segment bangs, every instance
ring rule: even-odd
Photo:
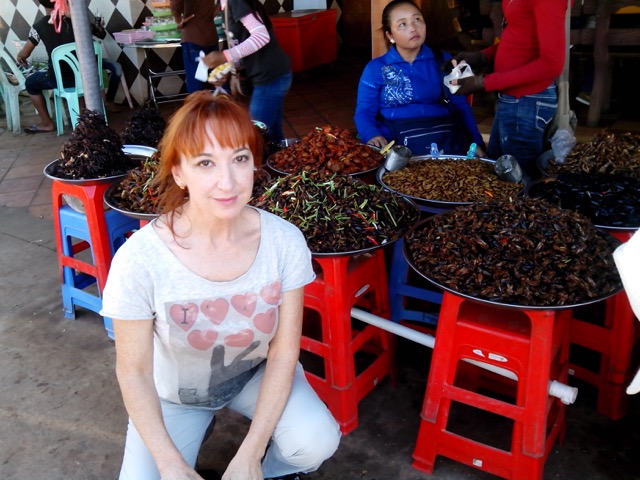
[[[260,166],[262,162],[263,148],[263,140],[257,128],[251,120],[249,112],[245,107],[226,97],[222,98],[213,97],[209,92],[200,92],[189,97],[182,108],[170,119],[165,137],[165,144],[163,150],[171,151],[188,157],[192,157],[202,152],[205,145],[212,134],[223,148],[248,147],[253,154],[255,166]]]

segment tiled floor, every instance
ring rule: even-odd
[[[343,128],[354,129],[353,120],[359,76],[367,61],[366,53],[341,54],[335,65],[297,74],[285,105],[285,137],[301,137],[316,127],[329,124]],[[0,205],[12,207],[28,207],[29,214],[45,218],[51,218],[49,191],[51,182],[42,173],[44,167],[58,156],[61,145],[69,138],[70,132],[68,128],[63,136],[58,137],[55,133],[30,135],[25,133],[17,134],[5,130],[6,121],[3,116],[0,120]],[[598,128],[588,128],[580,125],[576,134],[578,141],[587,141],[603,127],[618,131],[640,131],[640,118],[613,111],[602,118],[602,126]],[[474,111],[480,130],[487,139],[492,123],[492,96],[486,95],[474,99]],[[26,127],[38,121],[27,96],[23,97],[21,126]],[[122,112],[109,115],[110,126],[119,133],[132,110],[125,108]],[[178,103],[160,105],[163,116],[168,117]],[[586,114],[586,107],[577,105],[576,110],[580,118]]]

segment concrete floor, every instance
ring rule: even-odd
[[[126,419],[114,373],[114,349],[104,330],[101,317],[91,312],[81,312],[74,322],[62,316],[55,247],[51,221],[29,216],[24,208],[0,207],[0,274],[3,280],[0,289],[0,398],[0,477],[4,480],[71,480],[116,479],[121,457]],[[308,476],[309,480],[484,479],[492,476],[440,457],[432,476],[411,468],[411,457],[418,429],[420,409],[427,377],[430,350],[401,339],[398,351],[398,381],[394,387],[386,378],[359,404],[360,426],[343,438],[339,451],[317,472]],[[628,415],[620,421],[612,421],[596,412],[594,390],[582,384],[576,403],[567,407],[566,441],[555,446],[546,464],[544,479],[618,480],[638,478],[640,459],[637,450],[640,440],[640,397],[632,397]],[[223,470],[247,428],[247,420],[224,410],[219,416],[213,435],[202,448],[201,466]],[[500,425],[474,412],[465,418],[474,432],[488,432],[496,438],[505,437]]]
[[[81,309],[75,321],[63,318],[49,196],[49,182],[41,176],[42,168],[57,156],[61,144],[68,138],[69,131],[64,136],[0,133],[0,361],[0,480],[108,480],[117,478],[122,452],[126,419],[114,373],[114,348],[98,315]],[[487,479],[496,477],[440,457],[431,476],[411,467],[431,351],[400,338],[397,356],[398,378],[395,386],[386,378],[359,404],[359,427],[343,438],[339,451],[316,472],[307,476],[309,480],[352,480]],[[627,416],[615,422],[596,412],[594,388],[572,380],[580,388],[576,403],[568,407],[565,443],[555,445],[546,463],[544,479],[621,480],[640,478],[640,396],[631,397]],[[348,61],[336,65],[330,72],[297,76],[287,106],[287,133],[292,136],[302,136],[313,127],[328,123],[351,128],[355,84],[363,62]],[[247,428],[248,421],[224,410],[219,416],[212,436],[203,447],[200,460],[201,466],[223,470]],[[499,442],[505,441],[506,426],[477,412],[461,412],[458,421],[477,435],[489,436]],[[478,109],[478,120],[485,134],[491,118]],[[109,121],[115,129],[122,125],[123,113]],[[23,126],[34,123],[35,117],[26,111]],[[627,130],[629,123],[618,123],[618,128]]]

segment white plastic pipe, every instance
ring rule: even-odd
[[[377,327],[394,334],[430,348],[434,348],[436,338],[432,335],[426,334],[386,319],[357,308],[352,308],[351,315],[354,318]],[[578,389],[554,380],[549,382],[548,392],[550,396],[558,398],[563,404],[570,405],[574,403],[577,397]],[[463,359],[466,361],[487,370],[513,380],[517,380],[517,376],[509,370],[494,365],[470,359]]]

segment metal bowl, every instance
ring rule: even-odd
[[[542,185],[549,184],[560,180],[557,175],[553,175],[532,182],[525,187],[524,195],[529,197],[540,198],[531,194]],[[633,232],[639,229],[640,225],[604,225],[597,220],[591,220],[594,226],[601,229],[616,232],[614,231],[625,232]]]
[[[387,190],[413,200],[417,203],[422,210],[434,213],[442,213],[462,205],[468,205],[474,203],[469,201],[461,202],[443,201],[418,197],[403,193],[388,186],[383,179],[384,175],[390,171],[383,165],[378,168],[376,176],[378,183]],[[443,160],[453,159],[462,160],[468,160],[467,157],[458,155],[445,155],[438,159]],[[417,162],[425,160],[434,160],[430,154],[425,156],[416,156],[411,158],[410,162]],[[486,158],[480,158],[478,159],[493,164],[496,162]],[[520,194],[524,193],[525,185],[523,182]]]
[[[277,173],[281,175],[288,175],[295,172],[290,172],[279,169],[273,166],[273,161],[274,157],[278,152],[272,154],[267,158],[266,165],[272,170]],[[363,171],[347,174],[350,176],[357,177],[365,175],[376,171],[381,166],[377,166]],[[371,145],[365,144],[357,144],[360,145],[365,145],[369,148],[375,151],[379,152],[380,149]],[[384,158],[381,158],[381,164],[385,163],[384,162]]]
[[[48,164],[44,169],[43,173],[47,178],[67,184],[87,186],[91,186],[108,183],[112,183],[125,177],[129,173],[127,172],[121,174],[89,179],[72,179],[60,177],[54,175],[54,169],[61,159],[56,159]],[[123,151],[131,161],[131,167],[129,170],[136,168],[144,159],[152,156],[157,150],[151,147],[138,145],[123,145]]]
[[[408,225],[404,234],[399,236],[396,240],[391,241],[378,245],[370,246],[372,247],[357,250],[336,252],[312,252],[312,257],[330,257],[349,256],[362,254],[374,251],[393,244],[402,238],[409,231],[415,226],[413,225]],[[400,197],[406,204],[408,209],[415,211],[416,222],[418,222],[420,218],[420,212],[417,204],[411,199],[404,197]]]
[[[454,294],[461,297],[483,304],[510,309],[525,310],[557,310],[575,308],[599,302],[615,295],[623,290],[623,286],[610,293],[600,295],[594,298],[588,299],[578,303],[561,305],[548,305],[544,306],[538,305],[532,306],[507,303],[490,300],[466,294],[442,284],[418,268],[414,263],[409,250],[408,241],[403,242],[403,253],[406,260],[413,270],[436,287]],[[416,224],[406,235],[418,229],[422,228],[436,217],[429,217]],[[620,243],[619,240],[614,240]]]
[[[149,221],[159,216],[159,214],[155,214],[136,212],[128,210],[123,209],[117,205],[117,203],[115,200],[115,193],[119,190],[121,186],[121,182],[117,182],[109,186],[105,192],[104,197],[104,202],[112,209],[129,217],[140,220]]]

